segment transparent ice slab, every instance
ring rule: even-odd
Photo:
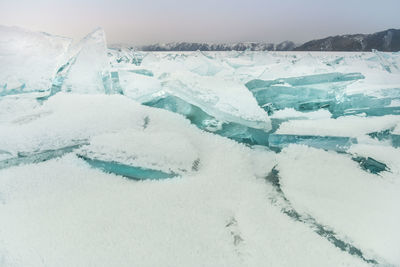
[[[279,79],[266,81],[262,80],[253,80],[245,84],[252,93],[261,107],[263,107],[270,115],[275,110],[287,108],[293,108],[302,111],[312,111],[328,107],[336,102],[336,95],[342,91],[349,82],[365,78],[361,73],[350,73],[346,74],[338,73],[328,73],[326,74],[311,75],[305,76]]]
[[[360,73],[339,73],[335,72],[333,73],[319,74],[303,76],[298,77],[280,78],[279,79],[266,81],[262,80],[253,80],[247,83],[246,87],[253,92],[254,91],[263,90],[272,86],[277,85],[284,85],[296,87],[297,86],[315,85],[322,84],[327,84],[339,82],[353,81],[366,78]],[[329,87],[326,88],[329,89]]]
[[[45,92],[49,90],[51,86],[53,77],[58,69],[62,64],[62,60],[71,43],[71,39],[40,32],[35,32],[16,27],[12,27],[0,26],[0,97],[5,95],[26,93],[27,92]]]
[[[132,70],[127,70],[130,72],[139,74],[147,76],[152,77],[154,76],[153,72],[151,70],[143,69],[130,69]]]
[[[188,72],[180,72],[176,73],[171,73],[162,83],[163,89],[167,94],[176,96],[189,103],[200,108],[205,112],[221,121],[237,123],[248,127],[266,130],[270,130],[270,122],[268,116],[265,111],[258,106],[257,102],[244,85],[232,80],[219,77],[204,77]]]
[[[261,129],[252,128],[238,123],[221,121],[208,114],[200,108],[187,102],[180,98],[172,95],[166,95],[161,97],[142,104],[149,106],[163,109],[183,115],[199,128],[203,130],[224,136],[242,143],[254,145],[268,145],[268,133]]]
[[[112,85],[110,74],[110,63],[107,54],[107,50],[105,34],[103,29],[98,28],[84,38],[69,50],[65,62],[58,70],[52,85],[50,96],[55,94],[60,91],[82,93],[107,93],[109,94],[114,92]]]
[[[383,69],[387,71],[389,73],[399,72],[400,70],[400,68],[394,58],[389,55],[391,54],[381,52],[376,50],[377,49],[373,49],[373,51],[372,51],[375,55],[376,56],[370,59],[371,60],[379,62]]]
[[[45,150],[32,152],[18,152],[17,157],[10,157],[4,160],[0,160],[0,169],[26,164],[38,163],[60,157],[68,153],[70,153],[84,145],[88,142],[83,141],[76,144],[59,148]],[[8,157],[12,154],[8,153]]]
[[[107,173],[111,173],[123,176],[130,179],[137,180],[156,180],[170,178],[177,176],[179,174],[173,173],[168,173],[156,170],[151,169],[147,169],[135,166],[128,165],[117,162],[111,161],[105,161],[97,159],[90,158],[82,155],[77,155],[82,159],[90,165],[91,167],[99,169]]]
[[[108,52],[108,57],[109,55],[111,65],[115,67],[122,65],[134,65],[139,66],[141,63],[143,59],[143,54],[137,51],[132,47],[125,47],[116,45],[116,46],[109,47]]]
[[[392,90],[384,92],[389,97],[380,97],[361,94],[346,95],[342,96],[342,100],[330,103],[327,108],[332,114],[332,117],[336,118],[340,116],[347,115],[365,114],[368,116],[382,116],[391,114],[396,115],[400,114],[400,106],[393,106],[391,102],[400,100],[400,96],[398,93],[396,96],[397,89],[392,89]]]
[[[297,144],[306,145],[311,147],[318,148],[326,150],[331,150],[340,152],[344,152],[349,149],[352,144],[357,144],[357,139],[355,138],[334,136],[323,136],[301,135],[277,134],[270,134],[268,138],[269,146],[272,148],[281,149],[291,144]]]
[[[184,67],[192,72],[202,76],[213,76],[215,75],[223,69],[222,65],[216,60],[201,51],[197,51],[193,53],[188,57],[184,59]]]
[[[123,94],[123,91],[121,86],[119,77],[119,73],[115,71],[113,71],[109,74],[111,75],[111,80],[113,91],[113,93],[119,94]]]

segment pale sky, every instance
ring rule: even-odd
[[[278,42],[290,40],[300,43],[313,39],[334,35],[349,33],[371,33],[391,28],[400,28],[400,0],[290,0],[203,0],[199,1],[185,0],[164,1],[160,0],[57,0],[0,0],[0,25],[18,26],[33,30],[46,32],[76,38],[81,38],[98,26],[103,27],[106,33],[108,43],[128,43],[137,45],[161,42],[186,41],[193,42],[219,42],[255,41]]]

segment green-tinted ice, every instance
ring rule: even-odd
[[[136,166],[132,166],[112,161],[106,161],[95,159],[90,158],[85,156],[79,155],[79,157],[86,161],[90,166],[103,170],[105,172],[123,176],[130,179],[139,180],[146,180],[144,179],[156,180],[170,178],[177,176],[177,174],[173,173],[168,173],[157,170],[147,169]]]
[[[80,143],[64,147],[54,149],[50,149],[34,152],[22,152],[18,153],[17,157],[11,157],[7,159],[0,161],[0,169],[6,168],[19,165],[25,164],[29,164],[42,162],[63,156],[64,155],[72,152],[83,145],[88,144],[85,142]]]
[[[284,78],[273,80],[252,80],[245,85],[252,93],[260,106],[270,113],[276,110],[287,108],[293,108],[302,111],[310,111],[328,107],[336,102],[337,93],[342,91],[349,82],[365,78],[361,73],[350,73],[346,74],[340,73],[327,73],[325,74],[320,74],[296,77]]]
[[[291,144],[299,144],[308,146],[327,150],[331,150],[340,152],[344,152],[353,144],[357,144],[357,139],[348,137],[328,136],[299,135],[279,134],[270,134],[268,140],[270,148],[281,149]]]
[[[176,96],[169,95],[164,97],[155,99],[151,101],[144,103],[144,105],[163,109],[183,115],[199,128],[203,130],[224,136],[239,142],[254,145],[268,145],[268,135],[265,131],[245,126],[238,123],[228,122],[224,122],[219,120],[203,111],[201,108],[191,104]]]

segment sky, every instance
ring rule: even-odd
[[[173,0],[169,1],[157,0],[31,0],[0,0],[0,25],[18,26],[37,31],[44,31],[50,33],[79,39],[97,27],[103,27],[106,33],[108,43],[123,43],[139,45],[180,41],[197,42],[229,43],[242,41],[269,42],[277,43],[282,41],[289,40],[300,43],[310,40],[334,35],[352,33],[371,33],[392,28],[400,28],[400,0],[237,0]]]

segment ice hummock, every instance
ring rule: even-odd
[[[159,97],[143,103],[144,105],[163,109],[183,115],[199,128],[208,132],[210,132],[244,143],[252,145],[267,145],[268,141],[268,135],[266,130],[254,128],[246,126],[246,123],[239,123],[222,120],[210,115],[197,106],[193,105],[178,97],[166,94]]]
[[[393,266],[400,265],[397,201],[399,194],[400,161],[398,137],[400,133],[399,98],[399,55],[394,53],[356,53],[194,52],[142,53],[130,48],[105,49],[104,34],[100,30],[70,49],[53,71],[54,94],[48,95],[49,86],[34,91],[46,91],[46,101],[36,101],[37,94],[2,95],[0,102],[0,265],[113,266],[144,266],[186,266],[196,264],[211,266],[365,266],[370,264]],[[272,93],[261,106],[245,84],[259,83]],[[122,176],[146,181],[134,182]],[[107,95],[114,91],[121,95]],[[28,75],[21,70],[21,77]]]
[[[68,92],[87,93],[91,94],[96,93],[104,93],[108,94],[113,93],[113,89],[110,74],[110,64],[107,52],[107,46],[104,29],[97,28],[79,42],[69,49],[65,62],[57,71],[52,86],[50,96],[55,94],[60,91]]]
[[[270,123],[267,115],[263,110],[258,107],[256,102],[247,91],[243,85],[222,78],[208,77],[203,77],[185,72],[171,74],[163,81],[163,85],[167,92],[177,96],[188,102],[197,106],[212,116],[223,121],[233,122],[245,125],[254,128],[269,130],[270,128]]]
[[[12,27],[0,26],[0,97],[7,95],[19,94],[31,92],[45,92],[50,89],[54,75],[62,64],[62,60],[70,45],[72,40],[69,38],[57,36],[41,32],[34,32],[16,27]]]
[[[131,64],[139,66],[141,63],[143,59],[144,55],[141,53],[137,51],[132,47],[126,47],[119,45],[111,45],[108,49],[108,56],[110,57],[110,61],[113,67],[129,66]]]
[[[271,128],[269,119],[266,113],[259,107],[254,99],[244,86],[239,84],[222,78],[208,77],[204,77],[188,72],[161,75],[158,79],[151,76],[138,74],[135,70],[120,70],[120,82],[123,94],[140,102],[145,105],[165,109],[183,115],[202,130],[213,132],[240,142],[251,144],[266,144],[268,138],[264,136]],[[240,96],[240,100],[235,98]],[[229,92],[234,93],[232,96]]]

